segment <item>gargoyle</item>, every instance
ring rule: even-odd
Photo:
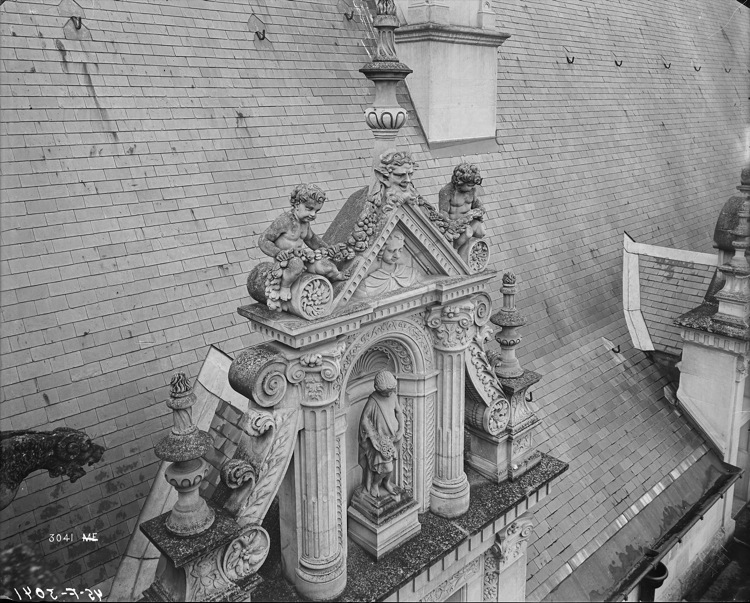
[[[91,465],[101,460],[104,450],[102,446],[93,443],[85,433],[71,428],[60,427],[50,432],[18,431],[0,432],[1,453],[0,458],[0,509],[7,507],[13,500],[23,480],[30,474],[37,470],[47,470],[50,477],[68,476],[72,484],[86,473],[83,468],[86,464]]]

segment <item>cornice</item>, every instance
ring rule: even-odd
[[[456,43],[492,47],[499,47],[509,38],[511,34],[478,28],[443,24],[432,22],[404,25],[394,32],[398,43],[429,42]]]

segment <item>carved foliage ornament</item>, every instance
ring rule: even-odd
[[[476,409],[474,414],[467,413],[467,417],[473,426],[482,429],[488,433],[497,436],[506,428],[510,417],[510,409],[509,404],[485,351],[484,345],[491,335],[492,329],[488,327],[482,327],[477,333],[468,347],[466,368],[468,380],[486,406],[485,410],[481,413],[481,423],[480,416],[473,417],[481,411],[481,407]]]
[[[466,300],[463,304],[433,308],[428,315],[427,324],[432,330],[436,343],[442,347],[460,349],[468,345],[471,333],[471,327],[474,322],[474,304]]]

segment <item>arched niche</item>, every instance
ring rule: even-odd
[[[399,399],[404,413],[405,427],[405,435],[397,468],[397,485],[413,492],[414,460],[414,439],[413,410],[414,400],[402,392],[401,381],[405,378],[414,379],[415,367],[425,365],[420,348],[415,342],[404,337],[391,334],[373,342],[365,348],[353,363],[346,379],[342,394],[343,400],[342,409],[346,416],[345,448],[346,488],[346,499],[348,505],[355,490],[362,482],[362,474],[358,456],[359,421],[366,401],[373,391],[374,376],[381,370],[387,370],[393,373],[399,381]]]

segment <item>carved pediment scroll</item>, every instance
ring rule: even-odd
[[[510,405],[485,350],[485,345],[492,335],[492,329],[486,326],[478,329],[466,352],[466,420],[468,424],[493,436],[498,436],[506,429],[510,416]]]

